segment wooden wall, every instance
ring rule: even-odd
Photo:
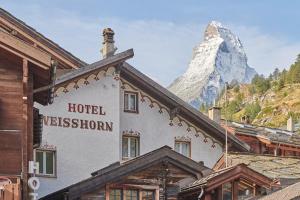
[[[13,59],[8,55],[4,55],[3,51],[0,54],[0,174],[18,175],[21,173],[22,153],[22,131],[24,123],[22,117],[22,103],[23,105],[22,96],[23,91],[22,80],[22,67],[21,60]]]

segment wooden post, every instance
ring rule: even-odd
[[[220,186],[216,189],[218,198],[216,199],[222,199],[222,186]]]
[[[23,87],[23,107],[22,105],[23,112],[22,119],[23,117],[23,122],[22,141],[22,173],[23,177],[22,186],[23,191],[22,194],[22,199],[27,200],[28,198],[28,189],[27,185],[28,175],[28,150],[27,152],[28,146],[27,147],[28,137],[28,83],[29,77],[28,61],[25,59],[23,59],[23,81],[22,79]]]
[[[234,200],[238,200],[238,185],[239,181],[238,180],[234,180],[236,181],[233,181],[232,186],[233,184],[232,193],[232,199]]]
[[[107,185],[106,183],[105,190],[105,200],[109,200],[110,193],[109,189],[110,191],[109,187],[108,183]]]
[[[211,197],[211,193],[209,192],[205,194],[205,196],[204,200],[211,200],[212,198]]]
[[[159,186],[155,191],[155,200],[159,200],[159,189],[160,191]]]

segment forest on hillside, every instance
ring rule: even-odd
[[[241,117],[248,116],[252,124],[274,127],[280,127],[285,125],[287,119],[291,116],[297,122],[300,118],[300,53],[293,64],[288,69],[284,69],[281,71],[277,68],[267,77],[260,75],[256,75],[252,80],[251,84],[244,84],[232,83],[227,86],[227,100],[225,103],[225,97],[224,90],[220,95],[216,103],[216,104],[222,107],[222,117],[232,121],[240,121]],[[211,105],[203,105],[199,108],[201,112],[207,112],[207,110]]]

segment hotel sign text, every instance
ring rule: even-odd
[[[56,116],[44,116],[44,125],[49,126],[54,126],[66,128],[73,128],[94,130],[101,131],[105,131],[112,132],[113,128],[113,122],[102,121],[94,120],[88,120],[84,119],[72,118]],[[103,106],[93,105],[80,104],[72,103],[68,103],[67,107],[67,111],[71,113],[77,113],[95,115],[101,116],[105,116],[106,112],[104,111]]]

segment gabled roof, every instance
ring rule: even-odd
[[[162,163],[166,163],[171,164],[175,166],[180,169],[185,171],[197,178],[204,177],[202,176],[211,172],[210,169],[174,151],[168,146],[165,146],[158,149],[136,158],[122,163],[115,163],[101,170],[94,172],[92,177],[82,181],[74,184],[68,187],[54,193],[48,195],[40,199],[54,200],[58,199],[62,199],[66,193],[70,199],[77,199],[82,195],[96,190],[100,188],[105,186],[105,184],[118,181],[125,177],[146,169],[152,169],[153,166]]]
[[[276,200],[274,199],[283,200],[293,200],[300,199],[300,182],[299,182],[297,183],[296,183],[287,187],[277,191],[261,198],[258,199],[260,200]]]
[[[270,142],[277,143],[294,146],[296,147],[300,147],[300,137],[297,133],[290,131],[277,128],[266,127],[262,126],[257,126],[249,124],[243,124],[235,122],[231,122],[230,121],[229,126],[233,128],[233,133],[236,134],[248,136],[255,137],[259,139],[263,139],[262,141],[266,140]]]
[[[188,192],[186,191],[196,190],[200,188],[205,188],[205,190],[209,191],[218,187],[227,182],[230,182],[237,179],[242,178],[250,180],[254,182],[258,185],[262,186],[266,188],[270,188],[273,182],[272,179],[269,178],[249,168],[244,164],[242,163],[237,165],[222,169],[214,172],[207,176],[196,181],[188,186],[183,188],[181,192]]]
[[[86,63],[75,56],[60,46],[56,43],[46,37],[24,22],[12,15],[12,14],[1,8],[0,9],[0,23],[2,18],[8,21],[14,25],[14,26],[23,31],[27,34],[29,35],[36,40],[45,45],[62,56],[70,60],[74,63],[76,63],[77,67],[79,67],[87,65],[87,63]]]
[[[179,108],[177,113],[194,124],[200,127],[202,130],[211,135],[216,139],[224,144],[225,144],[225,129],[217,123],[206,116],[168,90],[157,83],[129,64],[125,62],[121,68],[120,67],[121,73],[121,77],[132,83],[133,83],[141,89],[147,91],[147,93],[160,101],[171,109]],[[228,140],[232,145],[233,149],[240,151],[249,151],[250,147],[245,143],[233,135],[228,134]]]
[[[199,127],[208,134],[212,136],[217,140],[225,144],[225,129],[215,122],[172,93],[168,90],[157,83],[124,61],[134,56],[133,49],[129,49],[129,50],[122,52],[86,66],[79,69],[73,70],[63,75],[57,79],[55,83],[55,87],[58,87],[63,84],[93,72],[109,66],[116,65],[118,64],[118,70],[120,70],[120,76],[126,80],[134,84],[141,89],[145,91],[150,95],[161,102],[171,110],[177,108],[178,114],[191,122]],[[233,135],[228,134],[228,139],[232,146],[234,150],[241,151],[249,151],[250,147],[246,144]]]
[[[269,155],[260,155],[249,153],[232,153],[232,152],[228,154],[228,165],[231,166],[237,165],[243,163],[247,165],[248,167],[273,179],[300,179],[300,158],[294,157],[284,157]],[[221,169],[224,165],[224,154],[220,159],[215,165],[214,169]]]

